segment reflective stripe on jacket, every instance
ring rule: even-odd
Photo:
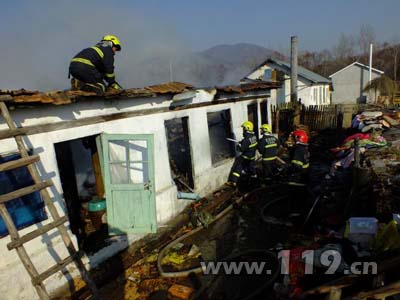
[[[96,68],[99,72],[103,74],[104,78],[110,85],[115,83],[114,64],[114,53],[110,46],[105,46],[100,43],[92,47],[84,49],[80,52],[71,60],[71,64],[74,63],[82,63]]]
[[[309,167],[309,156],[310,156],[307,144],[299,143],[298,142],[295,146],[293,154],[291,161],[292,166],[297,168],[306,169]]]
[[[256,155],[257,145],[258,145],[257,138],[253,132],[246,131],[244,134],[244,139],[240,142],[239,146],[239,150],[242,152],[241,156],[245,159],[250,160],[254,160]]]
[[[276,158],[278,150],[279,144],[280,144],[278,139],[274,136],[269,134],[264,134],[261,138],[258,144],[258,149],[263,158],[263,160],[272,160]]]

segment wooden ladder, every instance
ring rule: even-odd
[[[64,224],[68,220],[66,216],[60,216],[51,198],[47,188],[53,185],[52,180],[42,181],[35,163],[41,160],[39,155],[29,155],[27,148],[26,148],[21,135],[17,134],[13,134],[15,140],[17,144],[21,158],[17,160],[0,164],[0,172],[11,170],[21,167],[26,166],[34,182],[33,185],[14,191],[7,194],[0,195],[0,214],[7,228],[11,238],[11,242],[6,245],[9,250],[15,249],[19,257],[30,276],[32,283],[36,290],[41,300],[51,300],[50,296],[45,288],[44,281],[52,275],[62,270],[73,261],[76,265],[82,278],[86,283],[92,294],[92,299],[99,299],[99,295],[96,287],[94,283],[90,278],[88,273],[81,259],[81,255],[76,250]],[[52,222],[21,237],[4,203],[31,193],[40,191],[41,196],[53,220]],[[62,260],[42,273],[39,274],[25,248],[24,244],[35,238],[39,237],[55,228],[58,230],[69,253],[68,257]],[[9,96],[2,95],[0,98],[0,107],[1,113],[11,132],[15,130],[16,126],[10,114],[5,102],[13,99]]]

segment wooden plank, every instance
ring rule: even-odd
[[[38,271],[36,269],[33,264],[24,247],[17,247],[16,251],[21,261],[30,277],[33,278],[39,275]],[[19,238],[18,231],[14,224],[14,223],[7,209],[4,204],[0,204],[0,213],[7,228],[11,238],[11,240],[15,240]],[[50,297],[42,283],[34,286],[41,300],[50,300]]]
[[[44,226],[29,233],[7,244],[7,249],[11,250],[24,244],[25,243],[30,241],[35,238],[40,236],[49,231],[65,223],[69,219],[65,216],[64,216],[59,219],[49,224],[44,225]]]
[[[396,281],[396,282],[390,284],[374,290],[366,292],[361,292],[352,297],[352,299],[380,299],[400,294],[400,281]]]
[[[99,157],[99,152],[97,152],[92,155],[92,158],[93,168],[94,172],[96,185],[96,191],[98,196],[102,198],[103,197],[104,197],[105,192],[104,187],[103,178],[102,174],[101,165]]]
[[[24,135],[29,135],[54,131],[65,129],[73,128],[107,122],[121,119],[147,115],[167,112],[170,111],[177,111],[191,109],[201,107],[220,105],[224,104],[250,100],[258,98],[262,96],[245,97],[222,100],[216,100],[212,102],[192,104],[173,107],[167,107],[146,109],[128,112],[116,113],[107,115],[90,117],[76,120],[71,120],[52,123],[22,127],[18,128],[14,126],[9,129],[4,130],[0,130],[0,140]]]
[[[339,288],[332,288],[327,298],[327,300],[340,300],[341,298],[342,290]]]
[[[24,196],[43,189],[49,187],[53,185],[52,181],[44,181],[18,190],[2,195],[0,195],[0,203],[4,203],[17,198]]]
[[[83,279],[87,284],[95,298],[98,298],[98,292],[97,288],[95,284],[91,279],[82,261],[77,257],[76,264],[78,269]],[[50,214],[54,220],[58,220],[60,216],[47,189],[41,189],[40,192],[42,198],[45,203]],[[73,244],[66,227],[63,224],[56,228],[58,228],[62,239],[70,255],[70,256],[74,256],[77,252]],[[0,102],[1,113],[7,124],[10,130],[15,130],[16,126],[11,117],[6,106],[4,102]],[[37,184],[42,182],[39,172],[34,164],[27,165],[28,170],[32,177],[33,181]],[[30,156],[26,148],[21,136],[16,136],[15,138],[21,157],[28,157]],[[22,247],[18,247],[15,249],[25,249]],[[41,296],[40,292],[37,287],[39,296]],[[29,260],[29,256],[25,255]]]
[[[74,262],[75,257],[73,256],[69,256],[56,264],[37,276],[36,276],[32,278],[32,282],[35,286],[36,285],[41,283],[52,275],[63,269],[68,265],[73,262]]]
[[[328,293],[334,288],[339,289],[349,286],[357,282],[357,279],[359,279],[359,276],[355,275],[349,275],[351,276],[342,277],[338,279],[332,281],[320,286],[304,292],[304,293],[300,296],[305,297],[312,295],[316,295]]]
[[[33,155],[29,157],[24,157],[17,160],[15,160],[0,164],[0,172],[2,172],[19,168],[26,165],[34,163],[40,160],[40,159],[39,155]]]
[[[280,129],[280,123],[279,125],[280,121],[279,123],[280,117],[280,110],[281,109],[277,108],[276,115],[276,132],[279,136],[280,131],[279,133]]]
[[[13,99],[14,98],[10,95],[0,95],[0,101],[3,102],[12,101]]]
[[[76,264],[81,275],[84,280],[87,284],[91,290],[95,298],[99,297],[98,296],[98,291],[96,286],[89,276],[85,267],[81,260],[77,258]],[[40,192],[41,196],[47,207],[51,215],[54,220],[58,220],[60,216],[47,189],[41,189]],[[62,239],[70,255],[71,256],[75,255],[76,251],[68,232],[64,225],[60,225],[58,228]],[[16,126],[11,117],[5,103],[0,102],[1,113],[7,124],[10,130],[15,130]],[[42,182],[40,175],[35,165],[31,164],[27,166],[29,173],[30,173],[35,184],[38,184]],[[16,136],[15,139],[16,142],[21,155],[21,157],[28,157],[30,156],[26,148],[21,136]],[[15,249],[21,249],[24,247],[19,247]],[[38,292],[40,297],[39,290]]]

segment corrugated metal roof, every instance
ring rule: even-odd
[[[330,79],[324,77],[305,68],[300,66],[298,66],[298,76],[300,76],[314,83],[331,83]],[[282,67],[282,68],[286,69],[287,73],[290,74],[291,66],[290,68],[290,63],[285,61],[273,59],[267,59],[259,65],[253,69],[250,73],[245,76],[245,78],[261,67],[269,63],[273,63]]]
[[[331,83],[331,80],[311,71],[303,67],[299,66],[298,67],[298,76],[301,76],[315,83]],[[269,61],[270,61],[284,67],[285,68],[290,72],[291,68],[290,63],[284,61],[278,60],[274,60],[270,59]]]
[[[356,61],[351,64],[346,66],[347,67],[342,68],[329,76],[330,78],[347,69],[354,65],[358,66],[359,67],[363,68],[367,70],[369,70],[369,66],[362,64]],[[371,70],[381,75],[385,72],[374,68],[371,69]]]

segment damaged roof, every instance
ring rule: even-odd
[[[217,91],[221,92],[230,93],[238,93],[243,94],[248,91],[252,91],[260,89],[273,89],[281,87],[281,83],[275,82],[268,82],[260,81],[262,82],[246,83],[242,84],[238,86],[230,85],[231,86],[216,87]]]
[[[0,96],[4,102],[5,101],[15,104],[46,104],[61,105],[70,104],[79,100],[88,100],[100,97],[93,92],[89,92],[77,90],[73,91],[72,90],[43,92],[21,89],[19,90],[0,90]],[[120,90],[107,91],[102,98],[107,99],[137,98],[144,97],[156,97],[160,95],[174,95],[189,91],[193,91],[197,89],[189,84],[178,82],[170,82],[141,88],[135,88]],[[263,82],[244,84],[237,86],[232,86],[216,87],[217,92],[232,93],[237,93],[242,94],[248,91],[279,88],[279,83]]]

